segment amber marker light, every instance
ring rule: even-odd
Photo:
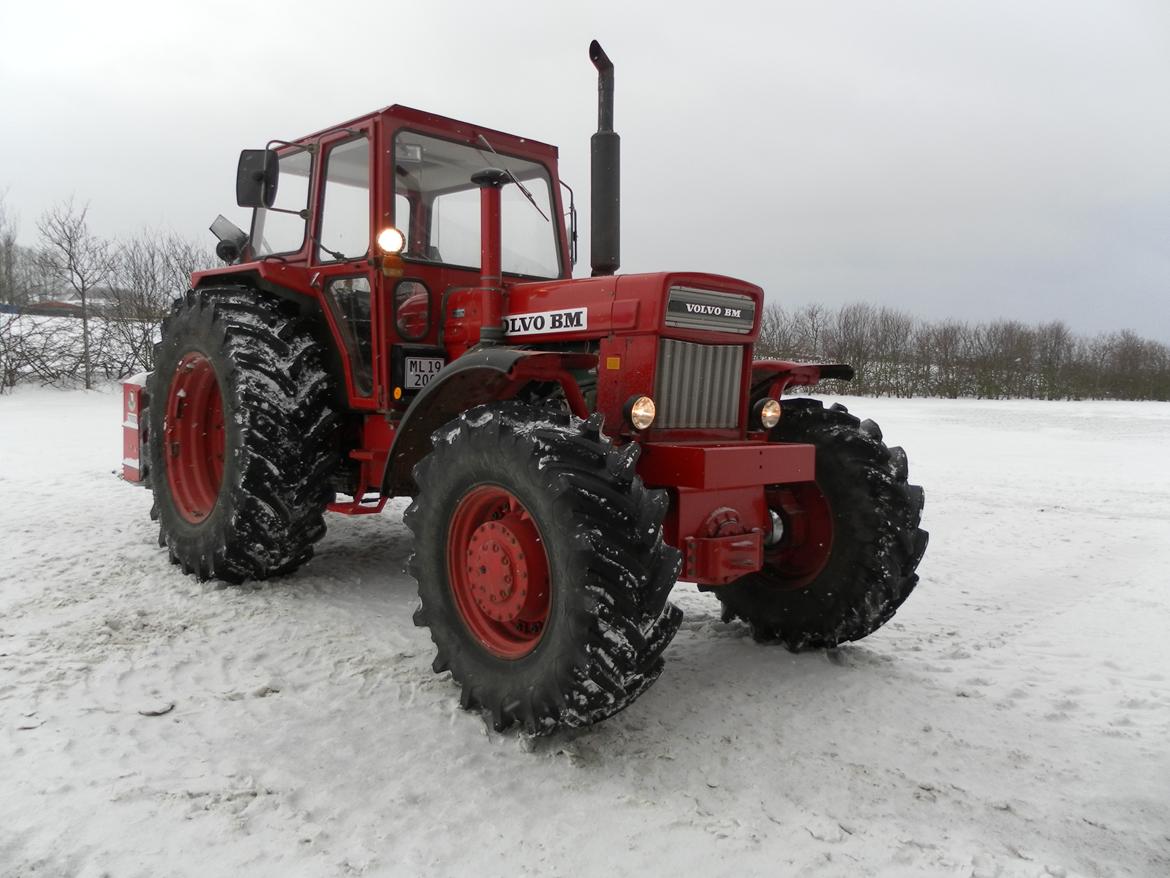
[[[654,421],[656,414],[655,402],[648,396],[631,397],[625,406],[625,415],[627,420],[636,430],[641,431],[648,429]]]
[[[377,245],[384,253],[391,254],[399,254],[404,250],[406,243],[405,237],[401,231],[396,228],[391,226],[384,229],[377,235]]]

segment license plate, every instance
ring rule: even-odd
[[[427,386],[429,382],[443,367],[445,363],[444,359],[440,357],[409,357],[405,357],[405,389],[420,389]]]

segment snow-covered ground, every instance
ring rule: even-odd
[[[411,546],[396,503],[384,516],[333,520],[316,558],[296,576],[252,590],[199,584],[168,564],[148,516],[150,497],[118,480],[120,400],[116,393],[26,391],[0,398],[0,875],[508,875],[1170,875],[1170,404],[846,400],[853,411],[880,421],[889,442],[908,448],[912,479],[926,486],[930,542],[918,591],[885,630],[835,652],[796,655],[752,642],[742,626],[722,624],[715,598],[680,585],[674,595],[687,614],[659,683],[625,713],[585,733],[537,741],[488,732],[478,717],[459,710],[456,686],[431,672],[430,637],[411,623],[415,587],[402,570]]]

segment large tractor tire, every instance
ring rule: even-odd
[[[663,542],[661,524],[669,503],[665,493],[646,489],[635,473],[638,446],[615,449],[600,431],[600,415],[583,421],[562,413],[509,401],[473,408],[432,435],[433,449],[413,470],[420,491],[404,518],[416,541],[410,568],[418,583],[420,603],[414,622],[429,629],[437,650],[433,670],[450,672],[462,689],[462,707],[482,711],[498,732],[517,724],[530,735],[591,724],[623,710],[655,681],[663,666],[662,653],[678,629],[683,613],[666,599],[681,567],[681,555]]]
[[[202,580],[214,578],[234,583],[289,573],[311,557],[313,544],[324,534],[323,512],[333,495],[327,484],[337,456],[331,379],[323,367],[321,347],[282,305],[240,288],[195,289],[176,301],[163,325],[161,341],[156,347],[156,367],[149,380],[148,441],[156,515],[160,524],[160,546],[168,547],[172,561]]]
[[[915,570],[926,548],[928,534],[919,527],[924,498],[922,488],[908,483],[907,457],[901,448],[888,449],[875,422],[861,422],[838,403],[826,410],[819,401],[800,398],[783,401],[782,417],[770,436],[773,441],[809,443],[816,447],[816,482],[768,488],[768,506],[779,515],[785,530],[780,542],[765,551],[765,568],[714,591],[724,605],[724,622],[738,617],[749,623],[753,636],[761,642],[780,642],[793,651],[809,648],[829,648],[865,637],[889,620],[919,581]]]

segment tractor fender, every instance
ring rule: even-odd
[[[579,388],[569,371],[594,367],[598,358],[593,354],[534,351],[503,347],[485,347],[470,351],[446,366],[418,393],[401,418],[390,450],[383,492],[385,496],[413,495],[417,490],[412,473],[414,465],[431,450],[431,434],[462,412],[479,405],[515,397],[523,388],[534,382],[555,382],[560,384],[574,414],[582,418],[588,414]]]
[[[789,386],[811,386],[827,379],[852,380],[855,373],[853,367],[845,364],[807,364],[776,360],[759,360],[752,363],[750,403],[754,403],[758,400],[768,396],[778,398]]]
[[[324,305],[319,290],[312,285],[308,271],[302,267],[286,265],[275,261],[261,261],[245,265],[235,264],[193,273],[191,277],[192,289],[212,287],[232,287],[254,291],[295,309],[300,316],[307,318],[306,325],[315,340],[321,343],[325,367],[333,379],[334,404],[340,409],[348,407],[347,380],[343,359],[344,341],[334,335],[326,318]]]

